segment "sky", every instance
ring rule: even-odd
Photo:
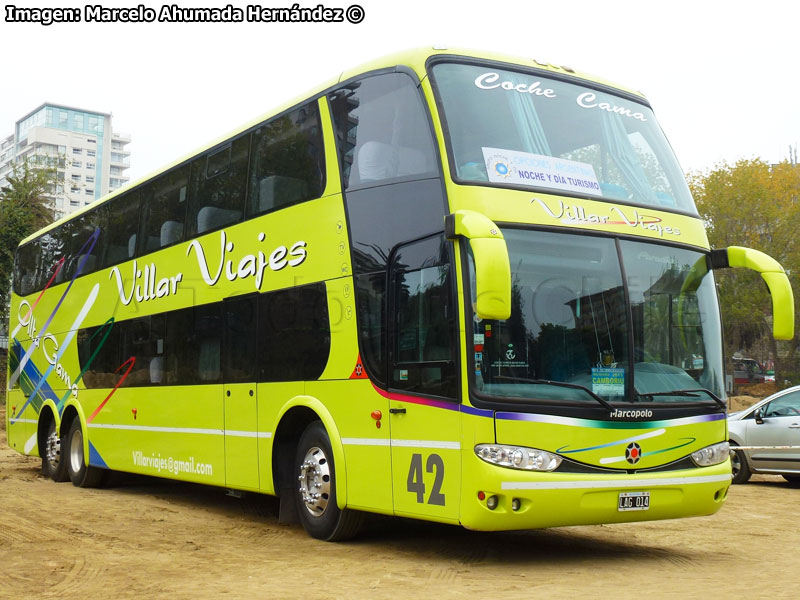
[[[789,158],[789,148],[800,144],[800,75],[797,70],[800,5],[789,1],[685,0],[662,1],[594,0],[460,0],[456,1],[314,0],[299,3],[304,7],[324,6],[344,9],[358,2],[365,18],[359,23],[63,23],[47,26],[31,23],[10,23],[0,14],[0,136],[11,134],[15,121],[46,102],[112,113],[114,130],[131,134],[131,182],[149,174],[359,64],[402,49],[431,45],[489,50],[571,67],[646,93],[684,171],[707,171],[719,163],[756,158],[772,163]],[[102,7],[135,7],[140,3],[158,11],[162,4],[151,0],[100,0]],[[247,6],[233,0],[179,0],[182,7]],[[84,8],[80,3],[17,0],[15,6],[33,8],[52,6]],[[270,0],[261,7],[292,7],[292,1]]]

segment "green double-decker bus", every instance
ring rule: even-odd
[[[776,338],[793,337],[792,292],[781,266],[758,251],[741,248],[712,250],[678,165],[644,96],[566,68],[475,51],[419,49],[383,59],[347,73],[189,156],[24,239],[17,252],[11,306],[7,424],[9,445],[22,453],[41,456],[44,472],[54,480],[95,487],[109,470],[139,473],[279,496],[282,519],[299,519],[310,535],[330,541],[354,535],[364,512],[392,514],[493,531],[713,514],[723,505],[730,483],[720,319],[713,270],[741,266],[761,272],[772,293]]]

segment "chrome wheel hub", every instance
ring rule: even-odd
[[[308,450],[303,461],[300,466],[299,483],[299,489],[303,503],[310,514],[319,518],[326,510],[330,497],[330,469],[328,460],[323,451],[317,447],[313,447]]]
[[[52,427],[48,434],[46,441],[45,455],[48,462],[54,468],[59,465],[61,456],[61,441],[59,436],[54,427]]]
[[[71,437],[69,445],[69,453],[70,465],[73,473],[78,473],[83,466],[83,446],[82,433],[78,429]]]

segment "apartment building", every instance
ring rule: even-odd
[[[131,135],[112,131],[112,114],[64,106],[59,104],[45,103],[16,121],[13,134],[0,139],[0,187],[8,184],[7,177],[12,173],[14,164],[33,159],[42,164],[48,164],[57,168],[57,180],[50,192],[57,218],[67,215],[129,182],[126,172],[130,165],[130,152],[126,147],[131,141]]]

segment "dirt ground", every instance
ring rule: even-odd
[[[266,497],[229,498],[220,489],[134,476],[116,476],[108,489],[78,489],[68,483],[57,484],[40,476],[40,460],[21,456],[6,446],[5,431],[0,431],[0,598],[240,598],[587,598],[686,598],[711,597],[760,598],[797,597],[797,575],[800,571],[800,530],[797,512],[800,488],[792,488],[779,477],[756,476],[750,484],[732,487],[726,506],[715,516],[683,520],[607,526],[590,526],[507,533],[477,533],[454,527],[379,517],[371,518],[359,539],[336,545],[310,539],[299,526],[278,525],[276,500]],[[0,406],[0,423],[6,408]]]

